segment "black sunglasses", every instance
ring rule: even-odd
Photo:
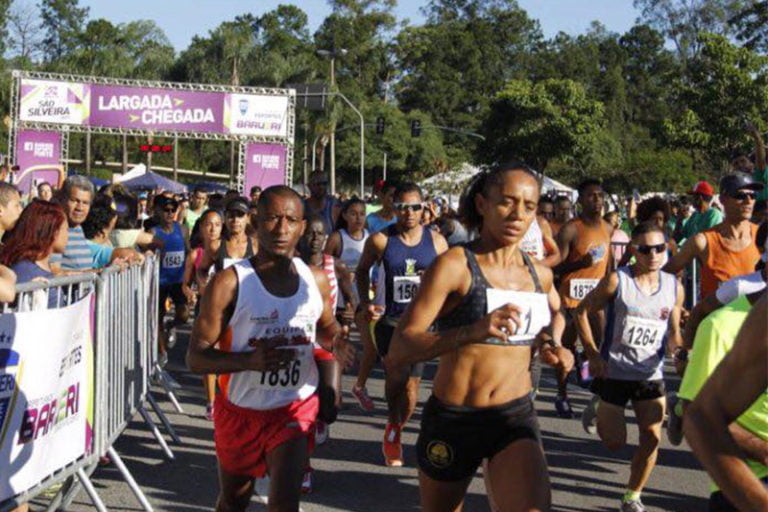
[[[755,200],[756,196],[756,192],[738,192],[731,194],[730,197],[739,201],[743,201],[748,199],[751,200]]]
[[[645,255],[649,255],[653,252],[659,253],[663,253],[667,248],[666,244],[662,243],[663,244],[651,245],[636,245],[634,246],[637,251],[638,252]]]

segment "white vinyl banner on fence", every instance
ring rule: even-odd
[[[51,474],[90,452],[93,440],[93,328],[94,294],[90,293],[75,304],[59,309],[0,315],[0,502],[32,487]]]

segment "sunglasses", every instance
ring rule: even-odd
[[[739,201],[744,201],[748,199],[751,200],[755,200],[756,196],[756,192],[736,192],[738,193],[731,194],[730,197]]]
[[[421,203],[395,203],[394,208],[400,211],[405,211],[409,209],[414,212],[418,212],[422,210],[423,206]]]
[[[667,248],[666,244],[662,243],[663,244],[651,245],[634,245],[635,249],[641,254],[648,255],[654,252],[659,254],[664,252]]]

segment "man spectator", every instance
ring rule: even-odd
[[[341,206],[337,200],[328,194],[328,179],[324,172],[320,171],[313,171],[310,176],[309,180],[310,196],[305,202],[304,208],[305,218],[309,218],[313,216],[318,216],[322,218],[326,228],[327,233],[333,233],[337,221],[341,211]]]
[[[707,181],[701,181],[687,194],[692,196],[695,210],[693,214],[682,231],[681,239],[688,239],[701,232],[709,229],[719,224],[723,221],[723,214],[711,205],[715,193],[713,188]]]
[[[251,204],[256,205],[262,192],[262,187],[256,185],[251,187],[250,192],[250,198]]]
[[[16,187],[6,182],[0,182],[0,241],[6,232],[11,230],[15,225],[23,209],[20,195]]]
[[[557,196],[554,201],[554,218],[550,223],[554,236],[557,237],[561,227],[571,219],[572,215],[572,204],[570,199],[566,196]]]
[[[207,198],[207,192],[201,187],[196,187],[190,197],[189,203],[189,207],[186,211],[185,220],[185,224],[190,233],[193,229],[195,224],[206,208]]]
[[[59,274],[63,272],[81,272],[91,270],[93,266],[93,258],[81,225],[87,219],[95,193],[94,187],[90,180],[83,176],[71,176],[65,180],[61,192],[60,200],[68,220],[69,230],[69,239],[63,255],[54,255],[51,259],[50,265],[54,274]]]
[[[545,220],[551,224],[554,219],[554,202],[550,197],[546,196],[542,196],[539,201],[538,208],[538,215],[542,216]]]
[[[677,202],[679,203],[675,217],[675,224],[672,232],[674,240],[679,244],[685,240],[683,233],[691,218],[693,213],[692,208],[688,201],[688,197],[681,197]]]
[[[737,173],[725,176],[720,183],[720,199],[725,211],[725,217],[723,221],[712,228],[694,235],[687,241],[679,252],[673,256],[664,268],[666,272],[677,273],[697,259],[701,267],[700,297],[703,299],[715,292],[719,284],[739,275],[751,273],[760,257],[760,253],[756,243],[757,225],[750,223],[755,202],[756,192],[764,188],[763,184],[754,181],[751,176]]]

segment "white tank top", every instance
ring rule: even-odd
[[[243,371],[229,375],[226,392],[230,402],[241,407],[259,410],[275,409],[309,397],[315,392],[318,382],[318,372],[312,351],[319,346],[315,343],[316,324],[323,312],[323,301],[312,272],[299,258],[293,258],[293,265],[299,276],[299,288],[292,297],[277,297],[267,291],[249,260],[240,261],[233,265],[238,277],[238,292],[235,310],[229,324],[231,331],[231,343],[221,343],[222,349],[234,352],[251,351],[257,342],[275,338],[285,338],[285,346],[297,351],[297,357],[287,368],[274,372]]]
[[[540,261],[545,258],[545,251],[542,232],[536,217],[535,217],[521,241],[521,249],[535,260]]]
[[[366,230],[363,231],[363,236],[361,240],[354,240],[344,228],[339,231],[341,237],[342,249],[340,259],[347,267],[350,271],[354,271],[356,268],[363,251],[364,245],[370,233]]]

